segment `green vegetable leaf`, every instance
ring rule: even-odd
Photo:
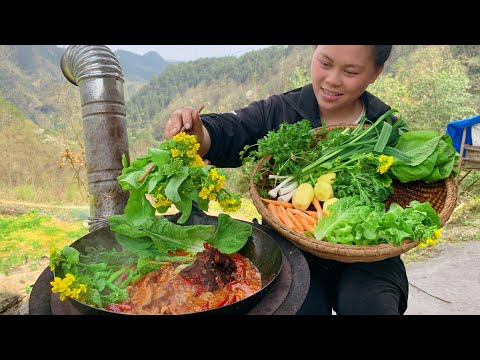
[[[181,197],[181,201],[177,202],[174,203],[177,208],[182,214],[180,218],[177,221],[178,224],[182,224],[186,221],[187,221],[191,213],[192,209],[192,200],[186,196],[185,197],[182,193]]]
[[[141,223],[147,218],[154,217],[155,213],[155,209],[146,198],[144,191],[135,191],[131,190],[130,195],[125,208],[125,215],[128,221],[132,222],[134,224]]]
[[[230,254],[239,251],[246,243],[253,232],[253,226],[249,224],[233,219],[227,214],[221,213],[218,217],[218,227],[214,237],[208,242],[222,253]]]
[[[149,151],[152,160],[155,165],[160,168],[164,165],[168,164],[171,158],[170,151],[160,149],[156,148],[150,148]]]
[[[147,193],[152,193],[152,192],[156,187],[158,183],[162,181],[165,177],[164,175],[163,175],[159,172],[155,172],[150,178],[148,181],[148,188]]]
[[[137,238],[140,237],[147,237],[151,238],[157,250],[161,253],[165,254],[169,251],[173,252],[179,249],[186,250],[194,254],[204,250],[203,243],[208,241],[215,235],[215,226],[211,225],[194,225],[184,226],[173,223],[169,221],[163,216],[155,216],[151,218],[145,218],[141,221],[133,223],[126,218],[122,226],[118,225],[112,228],[113,231],[120,232],[128,236]],[[118,216],[116,220],[121,220]]]
[[[165,190],[165,195],[174,203],[176,203],[182,201],[181,197],[179,193],[179,189],[184,180],[188,177],[189,173],[188,167],[184,166],[180,170],[176,175],[172,176]]]

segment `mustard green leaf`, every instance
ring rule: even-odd
[[[180,202],[182,200],[180,195],[179,193],[179,189],[185,179],[188,177],[189,173],[188,167],[184,166],[177,174],[171,177],[167,186],[165,190],[165,195],[174,203]]]
[[[246,243],[253,232],[253,225],[231,218],[228,214],[220,213],[218,217],[218,226],[214,237],[208,243],[223,253],[230,254],[239,251]]]

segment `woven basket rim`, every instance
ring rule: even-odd
[[[262,217],[270,225],[282,235],[301,249],[314,255],[322,258],[346,262],[370,262],[379,261],[405,253],[418,245],[419,241],[414,241],[411,239],[406,239],[398,246],[388,243],[373,245],[354,245],[338,244],[325,241],[321,241],[305,236],[290,229],[276,220],[267,209],[266,205],[259,195],[257,188],[252,176],[250,179],[249,188],[250,195],[255,207]],[[447,193],[444,205],[439,213],[441,221],[441,225],[444,226],[455,208],[457,200],[457,193],[456,184],[452,173],[448,178],[443,180]],[[257,162],[252,174],[258,173],[264,162],[269,160],[272,155],[268,155]],[[352,125],[334,125],[326,129],[339,128],[344,128]]]

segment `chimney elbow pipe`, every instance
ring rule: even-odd
[[[107,46],[95,45],[70,45],[66,50],[61,59],[61,70],[68,81],[79,87],[80,92],[85,146],[88,189],[90,196],[90,232],[107,225],[107,217],[113,214],[123,214],[128,198],[128,192],[123,191],[116,178],[121,174],[123,167],[121,159],[124,153],[129,163],[129,156],[124,95],[123,87],[124,79],[121,67],[115,55]]]

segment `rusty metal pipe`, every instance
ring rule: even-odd
[[[66,50],[61,59],[61,70],[68,81],[79,87],[81,100],[88,184],[88,190],[90,194],[90,232],[107,225],[106,219],[110,214],[123,214],[128,198],[128,192],[123,191],[118,183],[117,178],[122,172],[122,154],[125,154],[129,162],[129,156],[123,83],[124,79],[121,67],[115,55],[107,46],[99,45],[71,45]]]

